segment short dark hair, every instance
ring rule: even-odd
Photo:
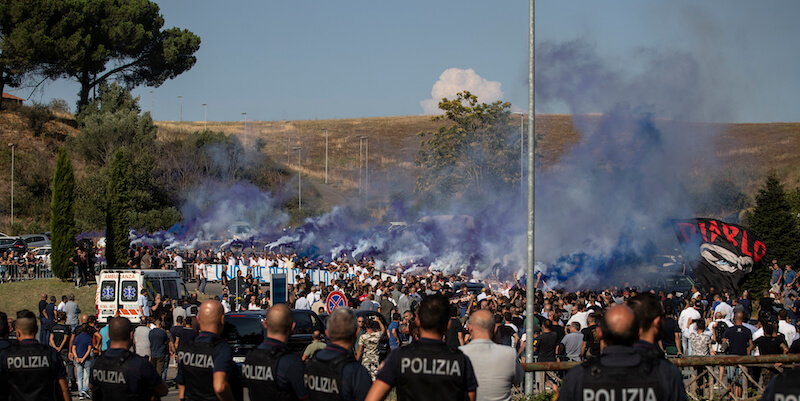
[[[447,298],[440,294],[435,294],[427,297],[422,301],[419,307],[418,314],[420,321],[420,329],[434,332],[438,334],[443,334],[447,329],[447,325],[450,319],[449,312],[449,303]]]
[[[109,327],[108,336],[111,341],[125,341],[130,339],[130,334],[132,330],[132,326],[130,321],[125,317],[116,317],[109,320]]]
[[[628,299],[626,303],[633,311],[639,322],[640,326],[644,329],[649,329],[657,317],[664,316],[664,309],[662,304],[656,295],[648,292],[644,292]]]
[[[23,333],[27,335],[35,335],[37,332],[37,321],[35,314],[29,310],[25,309],[17,312],[17,318],[14,324],[16,329]]]

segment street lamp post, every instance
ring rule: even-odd
[[[179,95],[178,98],[180,102],[180,106],[179,123],[179,133],[182,133],[182,96]]]
[[[368,136],[361,136],[360,139],[365,144],[364,149],[365,147],[365,154],[364,161],[365,159],[364,180],[364,187],[365,201],[368,197],[369,182],[368,167],[369,163],[368,152],[369,147]]]
[[[245,112],[240,113],[243,115],[243,132],[245,136],[247,131],[246,131],[247,113]]]
[[[358,138],[359,140],[359,163],[358,167],[359,173],[359,183],[358,192],[360,196],[362,192],[362,171],[363,157],[362,159],[363,151],[363,142],[364,138],[359,136]]]
[[[13,227],[14,221],[14,172],[15,150],[15,144],[10,142],[9,147],[11,147],[12,154],[11,173],[11,224]]]
[[[328,181],[328,129],[324,127],[325,133],[325,182],[327,185]]]
[[[204,108],[204,131],[208,130],[207,129],[207,105],[208,104],[204,103],[202,105]]]
[[[292,150],[298,152],[298,209],[302,209],[302,189],[301,176],[302,172],[301,165],[301,153],[302,147],[293,147]]]
[[[148,92],[151,94],[151,117],[154,121],[154,90],[153,92],[152,90]]]

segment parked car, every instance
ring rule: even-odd
[[[26,243],[29,248],[34,248],[46,246],[50,246],[51,242],[49,238],[44,234],[29,234],[27,235],[22,235],[21,237]]]
[[[677,296],[682,296],[688,293],[695,284],[691,278],[687,276],[678,274],[670,273],[660,274],[662,273],[646,273],[637,279],[633,281],[640,291],[654,291],[657,293],[660,291],[667,293],[675,291]]]
[[[51,254],[52,250],[51,246],[41,246],[43,247],[39,247],[32,250],[31,253],[38,261],[42,261],[46,260],[47,256]]]
[[[18,237],[0,237],[0,252],[5,252],[10,250],[14,250],[22,252],[26,252],[28,247],[24,240]]]
[[[221,336],[234,348],[234,362],[240,364],[244,362],[245,357],[250,350],[257,347],[266,337],[266,332],[263,325],[267,310],[251,311],[230,312],[225,315],[223,332]],[[288,346],[290,352],[300,355],[312,341],[312,335],[315,330],[319,330],[324,336],[325,328],[321,320],[313,311],[292,309],[295,326],[290,335]]]
[[[373,311],[363,310],[354,310],[355,314],[357,318],[368,318],[366,319],[376,318],[380,320],[383,324],[384,329],[388,330],[389,324],[381,313]],[[379,358],[382,362],[388,354],[390,350],[388,334],[387,332],[379,341],[378,346]]]

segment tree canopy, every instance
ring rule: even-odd
[[[196,62],[195,54],[200,47],[200,38],[188,30],[177,28],[163,29],[164,19],[157,4],[149,0],[1,0],[0,23],[4,40],[1,46],[4,56],[8,50],[8,61],[0,59],[4,80],[14,84],[23,73],[34,73],[43,79],[73,79],[80,84],[78,109],[89,103],[91,90],[109,79],[114,79],[125,84],[129,89],[142,84],[156,87],[190,69]]]
[[[416,156],[416,163],[422,170],[417,182],[416,191],[423,194],[429,198],[458,196],[466,192],[479,198],[491,192],[506,191],[516,186],[520,179],[519,170],[519,146],[518,135],[512,133],[514,128],[509,125],[510,103],[498,101],[490,104],[479,103],[477,97],[467,91],[459,93],[453,100],[443,99],[439,104],[439,108],[444,111],[443,115],[433,117],[434,121],[445,120],[451,123],[434,132],[423,132],[418,135],[422,138],[419,151]]]

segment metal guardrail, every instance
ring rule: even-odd
[[[39,262],[35,263],[15,264],[0,264],[0,282],[17,281],[36,279],[49,278],[53,278],[52,270],[43,262]]]
[[[747,356],[720,355],[716,356],[693,356],[667,359],[681,369],[688,397],[693,400],[708,399],[729,399],[748,400],[760,398],[768,381],[775,373],[783,371],[786,364],[790,367],[800,363],[800,354],[783,354],[779,355]],[[562,375],[558,374],[582,363],[583,362],[536,362],[520,364],[525,371],[536,372],[536,382],[534,387],[536,393],[549,390],[556,390],[561,383]],[[750,394],[750,389],[755,390],[755,397]]]

